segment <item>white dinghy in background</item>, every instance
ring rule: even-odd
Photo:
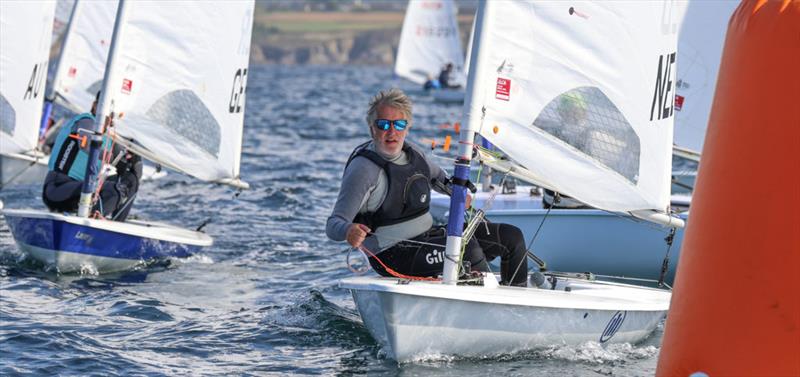
[[[50,45],[55,7],[55,2],[19,2],[1,1],[0,6],[0,70],[0,189],[9,184],[41,183],[47,171],[48,157],[37,150],[39,129],[49,58]]]
[[[246,188],[247,184],[239,180],[239,171],[244,115],[244,103],[254,5],[254,1],[185,3],[179,2],[133,2],[121,0],[118,7],[94,130],[88,130],[93,138],[90,161],[98,157],[100,146],[101,120],[113,113],[117,115],[112,128],[105,131],[118,143],[155,162],[204,181],[228,184],[240,188]],[[39,210],[3,210],[15,240],[22,251],[64,273],[83,271],[102,273],[126,269],[151,260],[186,256],[212,243],[211,238],[202,233],[161,224],[141,221],[120,223],[107,220],[88,218],[98,173],[93,164],[88,165],[78,214],[55,214]]]
[[[682,226],[682,221],[668,214],[672,128],[670,70],[674,65],[682,6],[673,2],[595,3],[594,2],[480,1],[464,114],[452,197],[443,275],[440,283],[403,278],[365,277],[342,279],[340,286],[351,290],[363,322],[391,358],[402,362],[432,355],[488,356],[561,344],[576,344],[584,341],[637,343],[648,336],[667,312],[670,298],[669,291],[592,280],[590,275],[550,274],[548,281],[532,279],[543,288],[498,286],[495,275],[487,274],[479,282],[460,280],[459,264],[464,234],[464,204],[475,135],[480,134],[522,165],[517,168],[537,178],[539,184],[603,209],[630,213],[650,221]],[[552,122],[552,104],[574,96],[575,90],[587,95],[587,109],[599,118],[578,131],[574,125]],[[481,225],[472,220],[467,229]],[[655,98],[659,107],[650,107]]]
[[[464,82],[464,55],[461,43],[457,20],[457,9],[453,0],[420,1],[408,1],[395,61],[394,73],[398,76],[417,84],[420,89],[429,78],[437,79],[442,68],[448,63],[452,63],[454,67],[453,72],[454,80]],[[463,103],[464,97],[464,89],[430,89],[433,100],[450,103]]]

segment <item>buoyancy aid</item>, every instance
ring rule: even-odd
[[[373,230],[379,227],[397,224],[414,219],[429,212],[431,188],[430,184],[431,178],[430,168],[422,155],[405,143],[401,149],[408,157],[408,164],[401,165],[385,160],[377,152],[367,149],[365,143],[356,148],[349,158],[346,167],[354,159],[358,157],[364,157],[380,167],[386,173],[388,190],[380,207],[373,212],[357,214],[353,222],[365,224]]]
[[[79,121],[86,119],[94,120],[95,118],[91,113],[83,113],[76,116],[67,124],[62,127],[53,145],[48,165],[48,170],[61,172],[76,180],[83,181],[85,176],[86,166],[89,156],[88,151],[82,149],[80,144],[78,126]],[[108,139],[104,138],[103,148],[108,148],[110,143]],[[96,162],[99,171],[101,161]]]

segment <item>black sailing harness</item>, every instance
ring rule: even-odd
[[[430,168],[422,155],[405,143],[401,149],[408,157],[409,163],[405,165],[399,165],[386,160],[374,151],[366,149],[367,142],[357,147],[347,161],[346,168],[352,160],[360,156],[366,158],[383,169],[386,174],[388,187],[387,194],[380,207],[375,212],[360,213],[355,216],[354,222],[364,224],[374,230],[382,226],[392,225],[404,222],[426,214],[429,210],[431,189],[430,185],[431,177]]]

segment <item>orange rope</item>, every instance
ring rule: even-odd
[[[413,276],[407,275],[397,272],[389,267],[383,262],[373,253],[362,245],[358,247],[361,251],[377,260],[380,265],[391,275],[395,277],[400,278],[411,280],[424,281],[442,281],[438,278]]]

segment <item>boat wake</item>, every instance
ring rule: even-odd
[[[524,360],[561,361],[591,365],[608,365],[612,366],[638,360],[644,360],[656,358],[660,349],[654,345],[644,344],[635,345],[628,343],[602,344],[598,342],[590,341],[577,346],[555,345],[539,349],[522,351],[508,354],[471,357],[459,357],[451,355],[435,354],[423,354],[404,363],[435,367],[474,362],[479,362],[489,360],[499,362],[512,362]],[[378,357],[385,356],[385,350],[378,350]]]
[[[325,299],[320,291],[312,289],[308,292],[308,296],[298,299],[294,304],[271,312],[264,320],[270,324],[279,327],[296,341],[305,344],[311,344],[322,347],[338,346],[343,348],[378,347],[360,320],[358,314],[355,310],[341,307]]]
[[[559,346],[550,348],[536,352],[537,356],[542,358],[553,359],[594,364],[612,364],[623,361],[646,359],[654,357],[658,354],[658,348],[652,345],[642,346],[638,346],[627,343],[621,343],[605,345],[595,342],[587,342],[577,346]]]

